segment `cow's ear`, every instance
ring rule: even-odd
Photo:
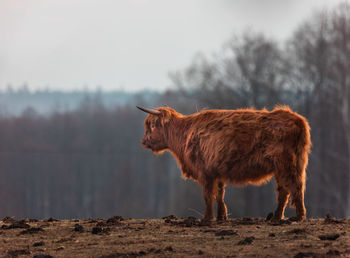
[[[163,125],[169,122],[171,118],[172,114],[171,111],[165,108],[163,108],[159,111],[161,111],[161,115],[160,115],[162,123],[162,125]]]

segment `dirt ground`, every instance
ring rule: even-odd
[[[108,219],[66,220],[56,220],[51,218],[47,220],[17,220],[7,217],[0,221],[0,257],[34,257],[38,258],[51,257],[99,257],[103,258],[144,256],[151,257],[271,257],[350,257],[350,219],[336,219],[329,217],[322,219],[309,219],[304,222],[296,222],[282,221],[278,223],[273,223],[261,218],[252,218],[232,219],[223,223],[202,223],[196,218],[177,218],[171,215],[161,219],[126,219],[118,216]]]

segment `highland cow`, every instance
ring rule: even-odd
[[[204,110],[188,116],[183,115],[168,107],[163,107],[152,109],[138,108],[149,114],[144,122],[145,134],[142,140],[143,147],[150,149],[155,153],[159,154],[166,150],[172,153],[181,169],[183,176],[197,181],[202,186],[206,209],[203,221],[214,219],[213,203],[215,198],[217,205],[217,220],[227,220],[227,209],[224,201],[225,187],[228,182],[234,185],[259,185],[268,181],[274,176],[277,188],[277,207],[273,216],[273,220],[281,220],[284,216],[284,211],[290,197],[290,202],[296,209],[296,215],[295,220],[304,220],[306,216],[306,210],[304,204],[304,197],[306,170],[311,143],[310,138],[310,130],[307,120],[293,111],[288,107],[277,107],[272,111],[251,109],[231,110]]]

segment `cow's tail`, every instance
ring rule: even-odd
[[[310,153],[311,145],[310,127],[306,119],[300,116],[299,115],[298,124],[300,129],[299,134],[299,138],[296,145],[296,169],[297,177],[300,184],[301,182],[302,192],[304,193],[306,186],[306,168],[308,164],[308,154]],[[292,198],[291,202],[291,206],[295,206],[294,200]]]

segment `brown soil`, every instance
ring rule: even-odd
[[[159,257],[244,257],[248,256],[261,257],[350,257],[350,219],[346,220],[334,219],[330,217],[323,219],[309,219],[304,222],[296,222],[282,221],[278,223],[268,222],[260,218],[231,219],[223,223],[201,223],[198,219],[192,218],[180,219],[173,216],[168,216],[162,219],[126,219],[119,217],[114,217],[110,219],[64,220],[51,219],[42,221],[30,220],[16,220],[7,217],[0,221],[0,256],[5,257],[99,257],[134,257],[138,256]]]

